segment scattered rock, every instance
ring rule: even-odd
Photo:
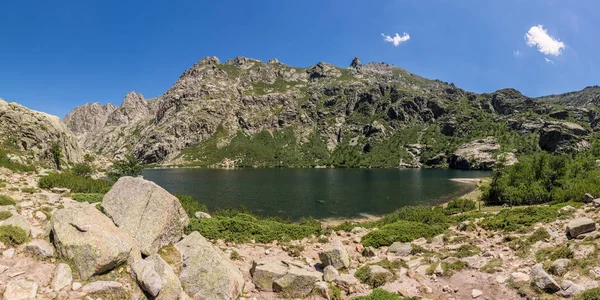
[[[136,280],[142,289],[147,292],[153,297],[156,297],[162,289],[162,281],[155,269],[154,261],[141,259],[141,257],[134,260],[131,264],[131,271],[132,275]]]
[[[31,226],[25,217],[13,213],[13,216],[12,216],[7,219],[3,221],[0,221],[0,226],[11,225],[23,229],[26,233],[29,236],[31,232]]]
[[[183,264],[183,268],[180,274],[179,278],[184,288],[185,292],[193,298],[200,299],[228,300],[237,298],[242,291],[244,282],[242,274],[237,268],[222,251],[214,246],[197,232],[193,232],[175,245],[175,246],[182,256]]]
[[[530,277],[528,274],[520,272],[513,272],[512,274],[511,272],[510,278],[511,278],[513,282],[517,283],[518,282],[528,282],[530,281]]]
[[[431,244],[435,246],[443,246],[444,244],[444,235],[442,234],[436,236],[431,239]]]
[[[46,221],[47,219],[47,218],[46,214],[41,211],[37,211],[35,214],[35,218],[41,221]]]
[[[36,299],[37,292],[38,290],[38,286],[35,282],[22,279],[18,280],[15,280],[8,283],[5,290],[3,298],[5,300],[25,300]]]
[[[124,286],[120,283],[115,281],[97,281],[86,284],[82,287],[81,291],[86,294],[99,293],[116,293],[124,290]]]
[[[212,218],[210,214],[203,212],[199,211],[194,214],[196,218],[201,219],[208,219]]]
[[[543,264],[537,264],[532,267],[530,275],[531,277],[532,283],[540,289],[546,292],[551,293],[557,292],[561,289],[557,282],[548,274],[546,272],[543,268]]]
[[[575,211],[575,208],[569,205],[568,205],[559,209],[558,212],[559,215],[563,215],[571,213]]]
[[[394,242],[388,249],[387,251],[388,255],[390,253],[394,254],[398,256],[407,256],[411,255],[412,249],[412,245],[409,243]]]
[[[255,261],[250,271],[252,278],[253,282],[256,286],[256,288],[262,291],[273,291],[273,282],[278,279],[282,277],[286,274],[288,270],[288,266],[279,261],[273,262],[257,262]]]
[[[132,276],[134,277],[142,289],[154,297],[153,299],[162,300],[177,299],[182,292],[182,288],[179,279],[171,267],[156,253],[142,260],[141,257],[136,258],[131,265]]]
[[[339,275],[339,273],[335,267],[334,267],[330,265],[330,266],[325,267],[323,271],[323,280],[327,282],[331,282],[335,280]]]
[[[331,265],[338,270],[348,268],[350,264],[348,253],[342,244],[338,242],[332,244],[327,248],[323,251],[319,253],[319,257],[324,267]]]
[[[588,218],[582,218],[574,219],[567,224],[567,236],[570,238],[576,238],[581,234],[582,234],[593,231],[596,229],[596,225],[594,221]]]
[[[82,279],[87,280],[90,276],[108,271],[126,261],[132,248],[132,241],[114,225],[110,219],[93,206],[81,203],[77,203],[62,209],[57,210],[52,216],[50,223],[55,247],[61,257],[72,260]],[[85,226],[85,232],[81,230]]]
[[[592,203],[594,207],[600,207],[600,198],[599,198],[592,200]]]
[[[15,255],[15,249],[13,248],[9,248],[11,249],[4,250],[2,254],[3,256],[3,258],[10,259],[12,259]]]
[[[321,273],[314,271],[310,271],[292,266],[284,276],[274,281],[273,286],[273,291],[283,293],[287,297],[304,297],[311,293],[314,287],[316,282],[320,281],[322,276]]]
[[[589,203],[593,201],[594,199],[594,198],[591,194],[587,193],[585,193],[583,198],[583,202],[585,203]]]
[[[74,282],[72,285],[72,290],[77,291],[80,289],[81,289],[82,285],[80,282]]]
[[[315,288],[316,292],[324,298],[329,300],[330,298],[331,300],[331,296],[329,292],[329,288],[327,283],[322,281],[315,283]]]
[[[105,212],[121,230],[131,236],[144,255],[150,255],[154,253],[161,247],[178,242],[181,238],[185,229],[189,224],[189,218],[176,197],[154,183],[140,178],[126,177],[121,177],[104,197],[102,207]]]
[[[472,293],[471,294],[473,299],[477,298],[483,294],[484,293],[480,290],[476,289],[472,289]]]
[[[561,289],[562,289],[561,293],[563,297],[568,298],[575,296],[580,293],[584,291],[584,289],[580,285],[576,284],[569,280],[563,280],[561,284]]]
[[[350,274],[341,274],[341,275],[337,277],[334,281],[334,283],[348,294],[350,294],[354,293],[359,282],[357,278]]]
[[[41,258],[49,258],[54,256],[54,247],[49,243],[44,240],[33,240],[27,244],[26,249],[27,251],[32,253],[40,257]]]
[[[469,221],[465,221],[461,222],[458,226],[457,224],[457,230],[460,231],[466,231],[468,227],[471,222]]]
[[[368,267],[370,271],[369,280],[371,282],[375,282],[382,283],[380,279],[384,279],[384,282],[389,282],[393,279],[393,274],[388,270],[380,266],[376,265],[372,265]]]
[[[363,249],[361,254],[365,257],[375,257],[376,255],[375,249],[373,247],[369,246]]]
[[[59,291],[66,288],[68,290],[72,283],[73,279],[72,275],[72,271],[69,265],[64,263],[61,263],[55,268],[52,283],[52,289],[55,291]]]

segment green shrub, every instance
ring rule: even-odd
[[[85,163],[77,163],[75,164],[74,164],[70,171],[74,175],[82,177],[88,177],[92,175],[93,171],[92,167],[89,165]]]
[[[14,172],[31,172],[35,171],[35,167],[30,165],[26,165],[15,162],[8,159],[6,151],[2,149],[0,149],[0,167],[3,167],[8,169]]]
[[[321,227],[320,223],[313,220],[302,220],[297,223],[288,223],[278,219],[272,218],[261,218],[245,212],[228,211],[222,214],[218,212],[212,213],[212,218],[206,219],[201,219],[191,218],[190,223],[189,230],[198,232],[205,237],[209,239],[221,239],[226,241],[239,242],[247,242],[253,240],[262,243],[268,243],[275,240],[280,241],[299,240],[308,236],[321,234]]]
[[[354,300],[415,300],[418,298],[404,298],[400,296],[397,294],[386,291],[378,288],[379,289],[374,289],[369,295],[352,298]]]
[[[504,209],[494,216],[485,220],[480,223],[480,226],[487,230],[495,230],[514,231],[526,229],[539,222],[546,223],[556,220],[558,215],[556,206],[532,206],[530,207],[522,208]]]
[[[473,245],[467,244],[465,244],[460,246],[457,250],[450,255],[455,257],[462,258],[473,256],[478,254],[481,253],[481,249]]]
[[[18,227],[10,225],[4,225],[0,227],[0,242],[10,245],[16,245],[24,243],[28,240],[26,232],[22,229]]]
[[[6,220],[7,219],[11,217],[12,215],[13,214],[9,211],[0,211],[0,221]]]
[[[105,194],[99,193],[78,193],[73,195],[72,196],[73,200],[80,202],[97,203],[102,202],[103,198]]]
[[[127,154],[124,159],[116,162],[112,165],[113,171],[109,175],[114,182],[119,178],[125,176],[130,176],[135,177],[141,175],[142,170],[143,168],[135,156]]]
[[[78,193],[105,193],[109,191],[112,184],[108,181],[99,179],[95,179],[77,176],[68,172],[61,173],[51,173],[46,176],[39,177],[38,186],[43,189],[50,189],[55,187],[62,188],[67,188],[71,190],[71,192]]]
[[[542,241],[550,238],[551,237],[547,230],[543,228],[538,228],[537,230],[528,237],[527,236],[526,242],[529,244],[533,244],[539,241]]]
[[[201,204],[194,199],[193,197],[185,195],[179,194],[174,195],[179,199],[179,201],[183,208],[190,218],[195,218],[195,213],[199,211],[201,212],[205,212],[209,213],[207,207],[203,204]]]
[[[489,273],[495,273],[498,268],[501,267],[502,267],[503,263],[502,259],[496,258],[494,258],[490,260],[481,268],[481,271]]]
[[[598,288],[594,288],[586,290],[581,293],[574,298],[574,300],[600,300],[600,287],[596,287]]]
[[[442,268],[444,275],[449,276],[450,276],[456,272],[459,271],[468,266],[468,263],[461,261],[456,261],[454,262],[441,262]]]
[[[399,209],[391,213],[384,216],[381,221],[377,222],[377,225],[384,224],[382,225],[393,223],[400,220],[405,221],[417,222],[427,224],[435,225],[448,223],[449,219],[444,213],[442,207],[416,206],[407,206]]]
[[[21,192],[26,193],[33,194],[39,191],[36,188],[32,187],[23,187],[22,189],[21,187]]]
[[[537,262],[550,261],[554,261],[562,258],[569,259],[573,258],[573,253],[568,246],[561,246],[559,247],[549,247],[543,248],[537,251],[535,255]]]
[[[477,208],[477,204],[475,201],[468,199],[459,199],[461,198],[450,201],[445,208],[446,213],[452,214],[455,213],[461,213],[475,210]]]
[[[331,283],[329,283],[328,286],[329,291],[331,300],[342,300],[342,297],[340,288]]]
[[[0,193],[0,206],[10,205],[14,205],[17,203],[10,197],[5,195],[1,195]]]
[[[370,246],[377,247],[390,245],[395,242],[410,242],[421,237],[430,238],[442,233],[447,227],[443,225],[431,225],[422,223],[407,221],[397,221],[397,222],[386,225],[379,229],[370,232],[362,238],[362,243],[365,247]]]

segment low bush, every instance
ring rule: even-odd
[[[109,181],[78,176],[68,172],[61,173],[51,173],[46,176],[39,177],[38,186],[43,189],[50,189],[55,187],[62,188],[67,188],[71,190],[71,192],[78,193],[106,193],[110,189],[112,184]]]
[[[399,209],[389,214],[384,216],[379,222],[376,222],[376,226],[384,225],[393,223],[399,221],[406,221],[417,222],[427,224],[443,224],[449,221],[448,217],[444,213],[442,207],[416,206],[407,206]]]
[[[5,195],[1,195],[0,193],[0,206],[10,205],[14,205],[17,203],[10,197]]]
[[[33,194],[38,192],[38,190],[36,188],[32,187],[23,187],[22,189],[21,187],[21,192],[26,193]]]
[[[538,228],[537,230],[532,233],[528,238],[527,236],[526,242],[531,245],[539,241],[542,241],[551,237],[547,230],[543,228]]]
[[[562,258],[569,259],[573,258],[573,253],[569,247],[565,246],[558,247],[549,247],[543,248],[537,251],[535,255],[537,262],[550,261],[554,261]]]
[[[13,214],[9,211],[0,211],[0,221],[6,220],[7,219],[11,217],[12,215]]]
[[[453,262],[441,262],[442,269],[444,273],[444,275],[449,276],[450,276],[456,272],[460,271],[464,268],[468,266],[468,262],[459,261],[455,261]]]
[[[490,218],[483,220],[480,224],[481,227],[487,230],[495,230],[514,231],[527,229],[539,222],[546,223],[554,221],[558,215],[556,206],[529,206],[531,207],[522,208],[504,209],[494,216]]]
[[[0,242],[9,245],[16,245],[24,243],[28,240],[26,232],[22,229],[18,227],[10,225],[4,225],[0,227]]]
[[[466,212],[475,210],[477,208],[477,204],[475,201],[468,199],[460,199],[460,198],[449,202],[445,208],[446,215],[447,214],[453,214]]]
[[[378,288],[379,289],[374,289],[369,295],[352,298],[352,300],[415,300],[418,299],[414,297],[412,298],[406,298],[402,297],[397,294],[386,291]]]
[[[0,167],[3,167],[8,169],[14,172],[31,172],[35,171],[35,167],[30,165],[26,165],[12,161],[8,158],[6,151],[2,149],[0,149]]]
[[[86,163],[77,163],[73,165],[73,167],[69,170],[73,173],[71,174],[82,177],[89,177],[92,175],[93,171],[92,167]]]
[[[586,290],[581,293],[574,298],[574,300],[599,300],[600,298],[600,287],[596,287],[598,288],[594,288]]]
[[[378,247],[390,245],[395,242],[410,242],[421,237],[430,238],[442,233],[447,227],[444,225],[431,225],[417,222],[407,221],[397,221],[397,222],[386,225],[377,230],[372,231],[370,232],[362,238],[362,243],[365,247],[369,246]]]
[[[261,218],[250,214],[246,212],[234,212],[230,211],[225,215],[220,215],[218,211],[212,214],[212,218],[206,219],[201,219],[191,218],[190,223],[189,230],[198,232],[205,237],[209,239],[220,239],[233,242],[247,242],[253,240],[262,243],[268,243],[275,240],[280,241],[298,240],[313,235],[317,236],[321,234],[321,224],[313,220],[302,220],[297,223],[289,223],[273,218]]]
[[[105,194],[101,193],[77,193],[72,196],[73,200],[80,202],[97,203],[102,202],[103,198]]]
[[[491,273],[495,273],[496,272],[498,268],[502,267],[503,263],[502,259],[496,258],[494,258],[490,260],[480,269],[483,272]]]

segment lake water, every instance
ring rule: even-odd
[[[179,193],[193,196],[211,210],[219,208],[244,208],[261,215],[288,217],[295,220],[301,217],[310,216],[321,219],[326,218],[344,218],[357,217],[363,214],[379,215],[391,212],[402,206],[422,204],[435,204],[453,199],[472,190],[475,185],[455,182],[450,178],[476,178],[489,176],[490,172],[452,170],[448,169],[237,169],[233,170],[211,169],[190,169],[160,169],[144,170],[143,175],[146,179],[153,181],[172,193]]]

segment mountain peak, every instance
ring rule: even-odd
[[[358,57],[354,57],[354,58],[351,63],[349,67],[350,68],[354,69],[358,69],[362,68],[362,64]]]

